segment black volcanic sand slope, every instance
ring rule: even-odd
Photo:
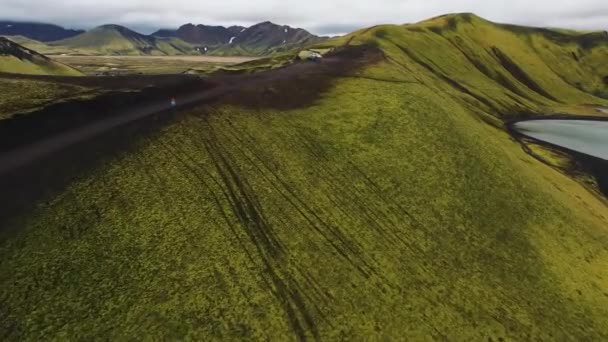
[[[94,77],[57,77],[22,75],[5,75],[6,82],[20,82],[28,85],[68,87],[84,86],[95,89],[99,92],[95,97],[62,101],[39,110],[13,114],[4,120],[0,120],[0,162],[1,186],[7,190],[0,198],[0,216],[2,221],[27,207],[39,197],[63,184],[66,177],[82,169],[78,164],[89,164],[84,161],[112,151],[115,146],[126,147],[137,127],[145,132],[149,131],[148,124],[155,128],[159,120],[163,122],[172,117],[176,109],[181,110],[220,99],[224,102],[234,101],[252,106],[265,99],[254,92],[261,85],[270,84],[292,90],[297,99],[272,100],[275,106],[285,108],[307,104],[327,88],[331,77],[344,74],[362,64],[378,58],[379,54],[371,49],[363,47],[353,49],[360,51],[361,59],[346,58],[340,53],[334,54],[323,64],[301,63],[262,74],[249,74],[226,76],[218,74],[206,79],[185,75]],[[113,136],[123,137],[114,144],[97,145],[90,149],[97,151],[90,156],[84,156],[86,148],[81,142],[94,137],[109,130],[118,130]],[[303,76],[307,86],[292,83],[294,76]],[[170,110],[170,98],[177,99],[178,106]],[[65,170],[61,170],[62,164],[57,159],[73,161],[65,163]],[[124,125],[129,133],[125,134],[117,128]],[[71,145],[79,145],[63,153],[62,150]],[[33,172],[24,172],[24,165],[35,163],[27,168]],[[98,137],[94,141],[103,141],[104,137]],[[132,121],[140,121],[129,125],[125,125]],[[13,195],[18,192],[18,199]]]
[[[158,102],[168,104],[170,98],[179,94],[183,96],[195,89],[201,93],[213,87],[213,84],[194,77],[182,77],[180,84],[145,88],[137,93],[127,91],[119,92],[107,92],[92,99],[75,100],[51,105],[43,109],[23,114],[18,114],[8,120],[0,120],[0,151],[4,152],[57,135],[74,129],[94,121],[99,121],[119,114],[123,108],[139,108],[152,103]]]
[[[0,251],[0,336],[7,340],[76,339],[311,340],[604,340],[608,338],[608,212],[606,201],[567,176],[533,159],[504,129],[503,121],[535,112],[573,108],[580,104],[605,105],[606,41],[589,44],[580,35],[559,33],[560,40],[537,30],[517,31],[470,15],[455,15],[407,26],[378,26],[318,46],[340,47],[336,54],[362,63],[330,74],[332,57],[318,63],[301,63],[260,76],[265,82],[247,84],[213,104],[186,111],[79,174],[63,190],[36,203],[36,208],[6,223]],[[372,55],[363,46],[375,45]]]

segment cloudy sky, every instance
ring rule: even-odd
[[[126,25],[145,33],[161,28],[173,28],[185,23],[230,25],[237,24],[246,26],[268,20],[278,23],[305,28],[316,34],[336,34],[348,32],[358,28],[384,23],[398,24],[415,22],[437,15],[455,12],[472,12],[494,21],[541,26],[604,30],[608,28],[608,0],[303,0],[161,0],[0,0],[0,19],[36,21],[49,22],[72,28],[86,28],[108,23]]]

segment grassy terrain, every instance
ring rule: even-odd
[[[145,36],[120,26],[114,25],[106,25],[98,27],[80,35],[59,41],[48,43],[51,48],[58,50],[66,50],[74,52],[80,55],[112,55],[133,56],[152,55],[156,56],[171,55],[200,55],[195,46],[176,38],[160,38]]]
[[[35,51],[26,48],[4,37],[0,37],[0,72],[7,73],[29,74],[50,75],[73,76],[82,75],[79,71],[68,66],[57,62]]]
[[[11,56],[0,56],[0,72],[23,74],[55,75],[76,76],[81,74],[78,71],[64,65],[53,62],[43,61],[39,62],[21,59]]]
[[[70,54],[74,54],[78,52],[68,49],[64,47],[56,46],[51,46],[45,43],[41,42],[21,36],[5,36],[5,38],[9,39],[14,42],[29,49],[33,50],[44,55],[53,55]]]
[[[49,82],[26,80],[0,79],[0,120],[7,119],[16,113],[21,113],[31,111],[54,102],[83,97],[92,95],[93,90],[78,86]]]
[[[272,99],[295,95],[272,88],[254,90],[270,97],[266,106],[252,107],[221,105],[195,110],[91,170],[57,196],[41,202],[31,214],[13,220],[10,226],[19,232],[3,238],[0,253],[0,338],[25,340],[56,339],[126,339],[131,338],[217,340],[257,339],[484,340],[608,340],[608,211],[606,202],[572,179],[528,155],[503,129],[503,120],[527,113],[588,104],[604,105],[602,77],[608,74],[601,60],[607,45],[582,46],[577,35],[567,36],[572,42],[558,42],[541,32],[524,32],[493,24],[469,15],[458,15],[407,26],[380,26],[329,42],[324,45],[375,44],[384,52],[384,59],[356,73],[335,80],[332,88],[307,107],[273,110]]]
[[[106,74],[168,74],[190,72],[204,73],[212,71],[224,66],[228,66],[252,60],[250,58],[228,57],[192,56],[55,56],[57,60],[74,67],[89,75]]]
[[[287,66],[293,63],[296,59],[296,53],[292,51],[290,52],[278,53],[270,57],[263,58],[250,61],[233,65],[223,66],[217,69],[221,71],[234,72],[239,72],[252,73],[269,70],[275,69]]]

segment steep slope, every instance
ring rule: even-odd
[[[248,85],[208,107],[193,109],[100,163],[60,193],[38,204],[32,212],[8,224],[16,233],[6,237],[0,247],[1,335],[8,339],[117,339],[134,336],[165,340],[486,340],[606,340],[608,336],[608,202],[565,174],[532,158],[504,131],[503,122],[513,117],[572,108],[581,104],[608,105],[603,97],[608,46],[599,33],[591,45],[588,36],[566,33],[558,39],[536,29],[505,27],[468,14],[448,16],[413,25],[373,27],[318,45],[337,49],[320,63],[301,63],[269,73],[269,83]],[[345,60],[369,64],[327,74]]]
[[[49,45],[59,48],[65,48],[77,51],[81,53],[97,55],[157,55],[190,54],[197,54],[196,48],[175,38],[158,38],[140,34],[127,28],[116,25],[104,25],[77,36],[63,40],[49,43]]]
[[[49,58],[34,51],[26,48],[4,37],[0,37],[0,72],[15,73],[53,75],[80,75],[79,71],[60,63],[54,61]]]
[[[29,38],[37,41],[46,42],[54,41],[69,38],[83,33],[85,31],[66,29],[56,25],[40,23],[30,23],[7,21],[0,21],[0,35],[21,36]]]

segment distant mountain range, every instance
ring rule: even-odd
[[[94,55],[183,55],[200,54],[199,50],[192,45],[175,38],[167,37],[157,37],[140,34],[125,27],[116,25],[104,25],[73,37],[58,41],[46,43],[51,47],[56,48],[61,48],[81,54]]]
[[[200,44],[214,46],[230,43],[231,38],[247,28],[240,26],[234,26],[228,27],[186,24],[176,30],[160,30],[152,34],[152,36],[165,37],[172,37],[179,38],[189,43],[196,44]]]
[[[0,21],[0,35],[5,36],[21,36],[42,42],[49,42],[69,38],[83,33],[86,31],[78,30],[66,29],[57,25],[40,23],[15,22],[11,21]]]
[[[55,54],[59,52],[69,54],[106,55],[183,55],[200,54],[223,55],[249,55],[256,56],[265,55],[317,42],[326,38],[314,35],[305,30],[267,22],[257,24],[250,27],[234,26],[229,27],[186,24],[175,30],[162,29],[150,35],[141,34],[123,26],[115,25],[103,25],[87,31],[68,30],[55,25],[45,24],[15,23],[1,22],[0,35],[18,37],[16,41],[46,54]]]
[[[3,37],[0,37],[0,72],[18,73],[25,74],[60,75],[79,75],[80,72],[68,66],[54,61],[47,57]]]

